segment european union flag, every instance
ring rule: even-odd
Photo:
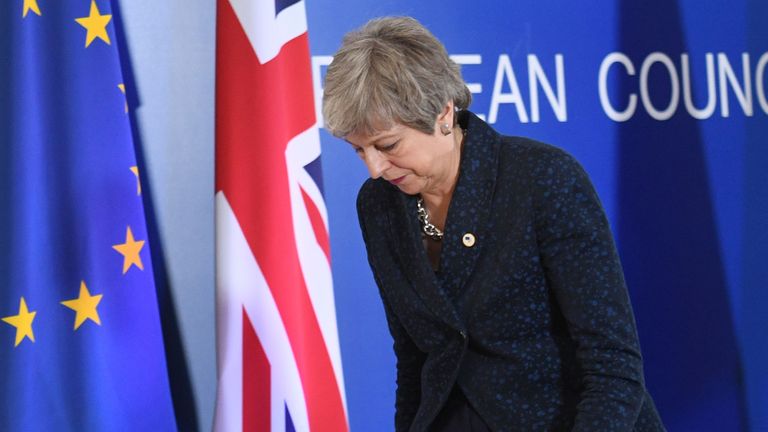
[[[175,426],[154,282],[134,145],[132,138],[110,1],[106,0],[2,0],[0,7],[0,431],[156,431],[175,430]]]

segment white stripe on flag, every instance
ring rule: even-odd
[[[275,2],[271,0],[230,0],[231,5],[249,39],[261,65],[275,58],[284,44],[307,31],[305,7],[304,1],[298,2],[284,9],[276,16],[275,11]]]
[[[271,425],[274,432],[285,432],[285,405],[289,409],[296,431],[309,431],[308,415],[299,374],[286,331],[270,290],[254,257],[233,211],[222,191],[216,195],[217,272],[218,314],[219,380],[215,429],[222,432],[242,430],[242,344],[242,307],[246,310],[269,361],[271,373]]]
[[[346,416],[347,412],[346,396],[337,326],[331,267],[320,245],[314,239],[316,238],[299,186],[303,188],[321,214],[327,232],[327,212],[322,195],[314,181],[303,167],[320,156],[319,132],[316,125],[291,139],[287,147],[286,153],[294,231],[299,259],[309,295],[330,357]]]

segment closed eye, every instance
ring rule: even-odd
[[[393,143],[393,144],[381,146],[377,148],[381,151],[388,152],[394,150],[397,145],[398,145],[399,141],[397,141]]]

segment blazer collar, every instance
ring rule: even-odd
[[[416,216],[416,205],[417,197],[399,193],[399,203],[391,208],[392,213],[391,233],[396,242],[396,249],[403,267],[414,288],[432,311],[449,325],[463,331],[464,326],[457,309],[467,282],[470,278],[487,236],[486,228],[497,171],[499,140],[498,134],[484,122],[470,112],[462,111],[458,117],[459,124],[466,132],[462,152],[458,181],[448,211],[440,262],[441,284],[432,270],[422,242],[421,228]]]

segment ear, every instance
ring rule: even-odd
[[[452,128],[454,124],[454,101],[448,101],[438,116],[437,121],[438,124],[448,124]]]

